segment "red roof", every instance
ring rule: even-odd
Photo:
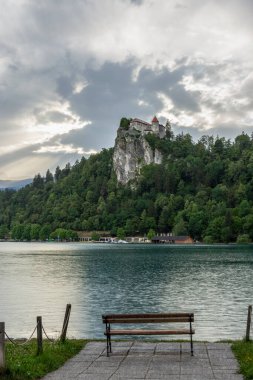
[[[152,123],[158,123],[158,120],[156,116],[154,116],[153,120],[152,118]]]

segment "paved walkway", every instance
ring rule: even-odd
[[[182,353],[180,356],[180,343],[173,342],[161,343],[151,343],[138,341],[132,342],[128,341],[126,342],[112,342],[112,348],[113,352],[108,358],[106,355],[106,342],[90,342],[86,346],[79,354],[65,363],[65,365],[56,371],[47,375],[43,380],[109,380],[133,380],[137,379],[168,380],[209,380],[213,379],[228,380],[243,380],[242,375],[238,374],[238,365],[231,350],[230,345],[226,343],[194,343],[194,357],[190,356],[190,347],[189,343],[181,343]]]

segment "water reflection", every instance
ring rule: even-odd
[[[252,247],[241,247],[231,246],[207,247],[193,246],[189,247],[132,245],[99,245],[44,243],[0,243],[0,273],[1,301],[0,320],[6,322],[8,332],[14,337],[27,336],[34,326],[37,315],[42,315],[45,327],[52,335],[60,331],[66,303],[72,303],[71,322],[69,328],[69,334],[76,337],[103,337],[101,314],[108,312],[144,312],[192,310],[196,316],[196,339],[216,340],[241,337],[245,334],[247,306],[253,301],[252,278],[253,261]]]

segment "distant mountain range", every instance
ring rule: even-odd
[[[18,180],[0,180],[0,190],[9,189],[13,189],[17,190],[27,185],[28,184],[29,184],[34,180],[29,178],[30,179]]]

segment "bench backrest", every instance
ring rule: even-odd
[[[169,322],[167,323],[182,322],[194,322],[194,313],[150,313],[146,314],[120,314],[102,315],[103,323],[158,323]]]

